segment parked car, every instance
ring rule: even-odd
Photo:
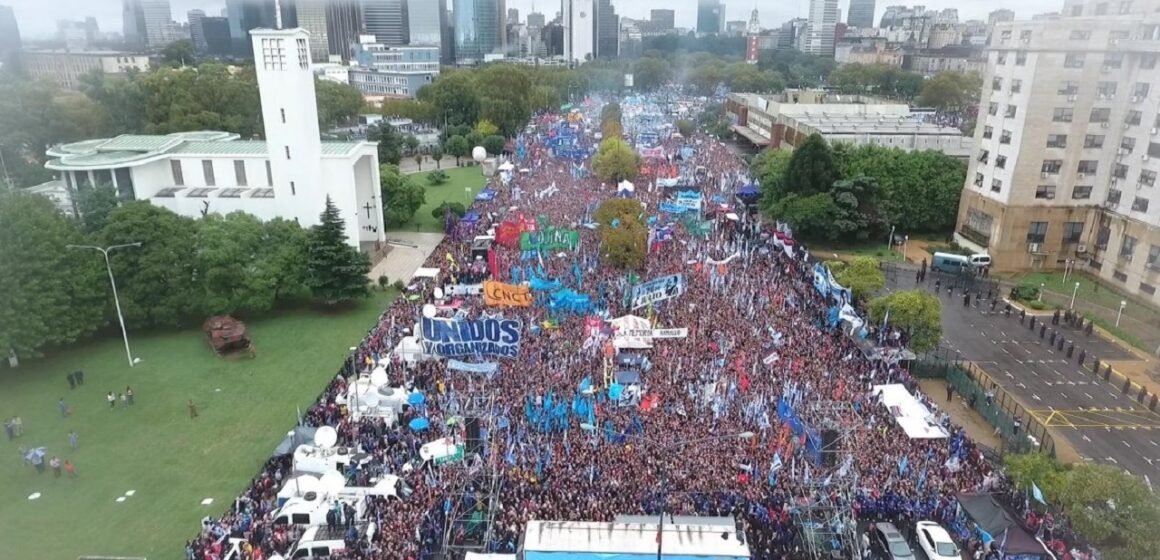
[[[872,523],[867,529],[870,542],[870,548],[875,558],[880,558],[884,560],[911,560],[915,557],[905,538],[892,523],[884,522]]]
[[[918,543],[930,560],[957,560],[961,558],[960,551],[954,541],[946,530],[936,523],[931,521],[921,521],[916,524],[916,532]]]

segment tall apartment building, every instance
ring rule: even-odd
[[[810,54],[832,58],[835,50],[835,28],[839,20],[838,0],[810,0],[808,23],[804,34],[800,40],[800,50]]]
[[[874,18],[876,5],[875,0],[850,0],[847,17],[847,24],[852,27],[865,28],[870,28],[874,27]]]
[[[443,36],[446,25],[446,6],[444,2],[433,2],[429,0],[407,0],[407,9],[409,33],[409,44],[441,47],[443,40]]]
[[[10,52],[14,52],[20,50],[21,46],[21,40],[20,33],[13,8],[9,6],[0,5],[0,55]]]
[[[650,11],[650,20],[654,25],[655,29],[659,31],[668,31],[675,28],[675,11],[671,9],[654,9]]]
[[[457,63],[467,65],[479,64],[485,56],[502,50],[507,37],[502,24],[505,15],[502,0],[453,0],[454,38],[454,50]]]
[[[696,30],[697,34],[719,34],[724,32],[725,6],[720,0],[698,0],[698,4]]]
[[[124,0],[123,5],[123,31],[126,41],[135,46],[145,48],[156,48],[164,46],[175,39],[174,26],[172,19],[170,3],[168,0]]]
[[[1156,286],[1160,285],[1160,189],[1160,120],[1157,116],[1159,96],[1150,91],[1160,75],[1156,68],[1160,57],[1160,0],[1113,3],[1094,0],[1066,0],[1059,19],[997,23],[992,34],[975,136],[976,153],[970,164],[960,206],[955,238],[963,245],[990,253],[997,270],[1062,268],[1069,261],[1126,289],[1157,301]]]
[[[596,32],[595,47],[595,56],[602,58],[616,58],[619,53],[619,18],[610,0],[596,0],[595,5],[596,12],[595,17]]]
[[[362,6],[363,28],[366,34],[375,35],[377,43],[394,46],[407,44],[408,40],[407,31],[407,4],[405,0],[362,0]]]
[[[308,32],[310,36],[309,42],[311,61],[316,63],[328,61],[330,52],[329,48],[327,15],[327,0],[295,0],[298,27]]]
[[[208,48],[202,23],[206,15],[205,11],[198,9],[187,11],[187,20],[189,25],[191,37],[196,50],[199,52],[205,52]]]
[[[352,46],[358,44],[362,26],[361,6],[359,0],[329,0],[326,4],[327,38],[329,54],[340,56],[344,62],[350,61]]]
[[[259,28],[272,29],[276,27],[276,12],[279,8],[282,22],[282,29],[297,27],[297,13],[295,4],[286,0],[277,4],[272,0],[226,0],[226,7],[230,28],[231,38],[234,45],[235,55],[247,57],[253,55],[250,31]]]
[[[594,0],[563,0],[562,6],[564,34],[564,58],[570,64],[582,64],[595,56],[595,44],[596,26],[594,14]]]
[[[542,13],[536,12],[532,12],[527,15],[527,25],[532,28],[542,29],[546,23],[545,15]]]

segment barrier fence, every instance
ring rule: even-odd
[[[912,364],[910,370],[914,377],[945,380],[971,409],[983,416],[989,424],[999,430],[1003,443],[1000,453],[1026,453],[1038,451],[1055,457],[1055,446],[1053,438],[1044,425],[994,380],[987,372],[970,362],[959,359],[956,352],[942,347],[919,356]],[[1021,422],[1017,432],[1015,425],[1016,418]]]

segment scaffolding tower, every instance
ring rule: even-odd
[[[821,458],[833,457],[832,466],[810,477],[800,485],[793,514],[803,545],[810,558],[817,560],[834,558],[859,559],[861,555],[857,520],[853,511],[858,484],[858,467],[853,451],[857,445],[852,436],[865,425],[857,411],[849,402],[827,400],[810,404],[803,417],[819,430],[835,430],[840,437],[821,446]]]
[[[500,496],[502,472],[498,446],[484,441],[481,449],[473,451],[468,445],[463,461],[445,464],[439,467],[441,479],[454,481],[454,487],[450,493],[450,510],[446,512],[444,523],[442,558],[449,560],[462,560],[468,551],[485,552],[493,537],[496,514],[501,510]],[[466,423],[476,418],[481,429],[486,429],[487,438],[492,438],[498,429],[498,418],[495,412],[495,393],[469,389],[466,402],[461,404],[458,415]]]

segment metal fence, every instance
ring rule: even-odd
[[[1021,405],[986,372],[972,363],[960,359],[956,352],[941,347],[917,357],[909,370],[915,377],[944,379],[972,409],[982,415],[990,425],[998,429],[1003,442],[1001,453],[1025,453],[1038,451],[1055,457],[1055,446],[1053,438],[1046,428],[1037,418]],[[1021,426],[1016,433],[1015,419],[1020,420]]]

